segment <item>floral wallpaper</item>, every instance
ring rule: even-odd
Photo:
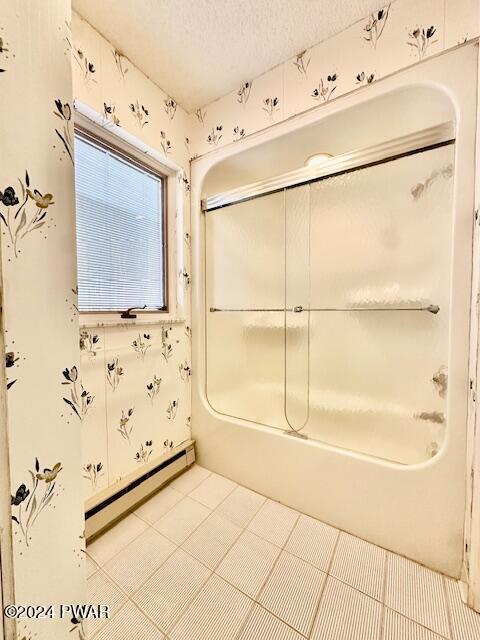
[[[340,33],[297,55],[259,77],[247,79],[238,89],[215,101],[198,109],[189,116],[191,158],[204,154],[217,147],[231,143],[276,123],[377,81],[392,73],[478,36],[480,29],[479,3],[475,0],[395,0]]]
[[[3,320],[5,328],[9,454],[11,474],[11,515],[15,603],[37,604],[85,601],[84,522],[82,505],[78,499],[81,489],[81,415],[90,401],[84,396],[79,373],[80,356],[75,291],[76,283],[74,187],[72,156],[72,75],[70,53],[65,44],[70,20],[70,1],[52,0],[46,12],[42,2],[5,2],[0,21],[0,92],[4,97],[0,105],[0,136],[4,161],[0,167],[0,232],[3,285]],[[18,637],[52,640],[79,637],[70,633],[70,620],[23,620],[18,629]],[[24,117],[19,116],[19,102],[24,110]]]
[[[190,436],[191,325],[190,320],[190,290],[191,286],[189,204],[189,159],[235,141],[292,116],[370,84],[394,72],[479,35],[478,0],[396,0],[328,40],[298,54],[258,78],[248,78],[233,92],[187,116],[177,101],[155,85],[71,9],[67,0],[50,0],[47,12],[38,0],[6,2],[0,20],[0,89],[3,96],[22,96],[22,107],[28,114],[19,119],[18,99],[1,100],[0,135],[5,162],[0,167],[0,230],[6,358],[9,451],[11,470],[11,515],[15,596],[17,603],[85,602],[84,521],[79,495],[91,496],[161,455]],[[178,285],[183,294],[182,323],[79,328],[75,255],[73,123],[74,97],[98,112],[101,124],[108,128],[122,127],[184,168],[179,180],[184,192],[184,237],[178,249]],[[81,621],[57,620],[21,622],[17,637],[50,640],[85,637]],[[431,375],[439,394],[444,393],[446,374],[440,369]],[[412,196],[420,198],[429,185],[425,181]]]
[[[81,329],[81,367],[84,383],[88,382],[88,397],[92,397],[91,408],[83,418],[82,427],[84,447],[83,475],[85,496],[90,496],[122,479],[126,475],[139,470],[143,464],[153,461],[174,446],[190,437],[190,340],[185,331],[185,323],[177,322],[172,324],[134,325]]]
[[[142,465],[153,462],[173,447],[191,437],[190,420],[190,365],[191,361],[190,294],[189,156],[188,119],[186,113],[174,100],[148,79],[127,59],[87,23],[74,13],[70,40],[74,58],[73,71],[75,99],[95,110],[100,124],[108,129],[121,127],[184,168],[180,180],[185,199],[183,225],[182,252],[178,252],[178,286],[183,293],[184,305],[178,314],[183,321],[169,324],[124,324],[116,326],[80,327],[79,343],[81,354],[80,371],[68,364],[63,371],[64,402],[81,423],[84,497],[88,498],[113,485],[129,474],[141,471]],[[69,115],[60,98],[55,104],[59,113]],[[57,128],[67,142],[69,138],[63,134],[64,117],[60,117],[61,124]]]

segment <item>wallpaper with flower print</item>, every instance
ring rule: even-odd
[[[146,463],[151,462],[171,448],[166,442],[174,446],[190,437],[190,342],[185,333],[185,323],[175,323],[170,325],[142,325],[122,326],[94,329],[99,348],[93,357],[87,349],[82,350],[81,365],[83,379],[88,381],[90,394],[96,398],[92,408],[82,420],[85,496],[88,497],[114,484]]]
[[[21,96],[27,115],[19,120],[18,99],[0,101],[0,136],[5,163],[0,164],[0,237],[2,245],[3,319],[5,327],[9,450],[11,470],[11,520],[14,549],[15,598],[18,603],[85,602],[83,514],[78,498],[83,481],[85,495],[91,495],[161,455],[190,435],[190,294],[189,158],[209,151],[378,80],[391,73],[479,35],[478,0],[396,0],[336,36],[299,54],[258,78],[248,78],[230,94],[190,115],[78,16],[70,14],[70,1],[51,0],[47,12],[38,0],[4,2],[0,26],[0,90],[3,96]],[[183,259],[178,268],[178,280],[185,302],[185,323],[78,330],[72,138],[74,96],[98,112],[101,124],[109,128],[122,127],[182,166],[185,200]],[[23,621],[18,628],[19,637],[51,640],[86,637],[81,621]],[[444,393],[446,374],[440,369],[431,375],[439,394]],[[411,197],[422,197],[426,182]],[[35,313],[35,327],[32,331],[32,309]]]
[[[9,185],[0,191],[0,205],[2,205],[0,212],[0,220],[8,234],[8,248],[12,251],[15,258],[19,257],[24,240],[27,235],[41,229],[40,235],[44,234],[46,229],[50,228],[51,224],[47,211],[51,205],[55,204],[52,193],[42,194],[37,188],[30,188],[30,177],[27,169],[24,180],[18,178],[16,182],[19,194],[15,191],[15,186]]]
[[[99,124],[109,129],[121,127],[173,161],[184,170],[178,181],[185,197],[183,228],[183,261],[178,260],[178,286],[183,293],[184,305],[179,313],[186,322],[167,324],[138,324],[96,328],[80,328],[79,344],[81,353],[80,381],[71,382],[72,367],[68,365],[63,374],[66,393],[64,400],[81,419],[84,493],[86,499],[111,486],[129,474],[140,471],[143,464],[151,463],[190,436],[190,392],[191,334],[189,329],[191,273],[190,269],[189,174],[189,143],[187,114],[176,102],[148,79],[89,25],[74,13],[72,24],[72,50],[79,52],[94,66],[94,83],[84,65],[73,64],[75,98],[99,113]]]
[[[3,320],[5,328],[9,454],[15,602],[35,604],[85,601],[84,522],[82,505],[78,498],[81,493],[81,417],[91,403],[89,394],[84,396],[79,368],[80,358],[75,288],[76,284],[74,194],[74,179],[71,155],[72,125],[72,64],[65,40],[69,37],[70,1],[52,0],[46,12],[44,2],[4,2],[0,21],[0,134],[3,161],[0,165],[0,234],[2,254],[3,300]],[[37,640],[60,640],[79,637],[71,632],[70,620],[25,621],[19,627],[19,637],[31,637]]]
[[[25,483],[21,483],[14,493],[11,497],[12,515],[13,522],[17,525],[21,533],[21,542],[28,546],[32,540],[32,530],[38,517],[45,508],[51,503],[61,490],[61,485],[57,483],[57,477],[62,469],[62,465],[59,461],[51,468],[43,468],[42,472],[38,459],[35,459],[34,469],[28,469],[29,483],[28,489]]]
[[[479,3],[475,0],[394,0],[340,33],[297,55],[259,77],[247,80],[236,90],[210,104],[204,106],[189,116],[190,126],[189,134],[191,157],[202,155],[217,147],[233,142],[282,120],[372,83],[396,71],[478,36],[480,30]]]

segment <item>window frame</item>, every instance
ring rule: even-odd
[[[132,311],[136,319],[121,318],[121,314],[127,310],[79,310],[79,323],[81,327],[102,326],[125,324],[168,323],[182,321],[180,314],[183,308],[180,289],[177,280],[177,274],[179,261],[178,238],[183,238],[183,231],[179,227],[183,227],[183,200],[178,186],[181,182],[180,177],[183,173],[183,169],[169,160],[157,159],[161,154],[148,146],[140,140],[119,127],[112,130],[112,123],[105,123],[105,119],[100,116],[83,113],[76,104],[74,127],[74,133],[95,144],[117,155],[128,162],[162,180],[162,193],[163,267],[163,278],[165,309],[136,309]]]

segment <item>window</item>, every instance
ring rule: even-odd
[[[79,311],[84,312],[123,311],[132,307],[160,311],[167,311],[166,278],[165,192],[166,181],[164,177],[145,167],[134,159],[77,130],[75,136],[75,156],[77,231],[78,287]]]

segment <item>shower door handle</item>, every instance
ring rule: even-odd
[[[303,311],[303,307],[300,305],[298,306],[293,307],[293,312],[296,313],[301,313]]]

